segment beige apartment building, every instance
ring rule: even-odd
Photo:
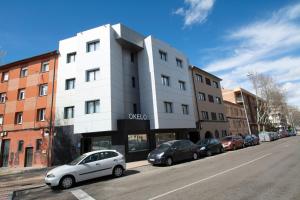
[[[237,104],[227,101],[224,100],[224,102],[226,113],[225,112],[229,125],[229,134],[232,135],[244,135],[249,134],[249,129],[248,122],[246,116],[245,110],[243,106],[239,104]]]
[[[246,116],[249,126],[250,126],[251,134],[258,134],[257,117],[257,111],[256,96],[248,91],[242,88],[236,88],[234,89],[222,89],[222,95],[224,100],[229,102],[243,106],[246,112]]]
[[[192,79],[194,90],[195,115],[197,126],[199,130],[201,139],[208,138],[220,138],[225,136],[229,134],[229,127],[228,122],[225,115],[225,106],[223,101],[220,82],[222,82],[220,78],[205,71],[193,65],[191,68]]]

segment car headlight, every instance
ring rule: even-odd
[[[56,176],[53,174],[47,174],[47,178],[54,178]]]
[[[205,150],[207,148],[205,147],[201,147],[200,150]]]
[[[159,154],[158,153],[157,157],[160,158],[164,155],[164,152],[163,152]]]

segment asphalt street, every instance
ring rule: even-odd
[[[127,172],[126,176],[118,179],[114,179],[110,177],[101,178],[90,181],[84,182],[71,189],[62,191],[58,190],[52,191],[49,187],[44,187],[31,190],[27,190],[16,193],[16,199],[28,200],[41,199],[69,199],[102,200],[100,199],[118,200],[122,199],[169,200],[180,199],[199,200],[262,200],[300,200],[300,136],[291,137],[260,145],[226,153],[194,161],[182,163],[169,167],[159,167],[147,166],[134,169]]]

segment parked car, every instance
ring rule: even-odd
[[[250,135],[246,135],[244,138],[244,146],[246,147],[255,145],[254,144],[254,138]]]
[[[282,130],[283,131],[280,131],[281,136],[282,134],[282,138],[287,137],[288,137],[288,132],[286,130]]]
[[[260,142],[264,142],[273,141],[273,138],[274,136],[268,132],[260,132],[259,134],[259,138]]]
[[[253,139],[253,144],[255,145],[259,145],[260,143],[259,139],[256,135],[252,134],[251,136]]]
[[[149,153],[148,158],[148,162],[152,164],[152,165],[165,164],[169,166],[170,166],[175,162],[177,162],[190,159],[194,159],[194,160],[198,159],[198,154],[199,154],[198,150],[198,146],[188,140],[173,140],[161,144],[155,149]]]
[[[291,136],[296,136],[297,135],[295,131],[288,131],[288,135]]]
[[[221,140],[223,148],[226,150],[237,150],[235,149],[243,148],[244,146],[244,141],[242,137],[240,136],[227,136],[225,137]]]
[[[220,140],[212,138],[210,139],[200,140],[195,144],[198,145],[199,151],[199,155],[202,156],[210,156],[214,154],[224,153],[224,149]]]
[[[119,177],[123,175],[124,170],[126,170],[126,165],[124,157],[122,154],[114,150],[101,150],[97,151],[93,151],[82,155],[77,158],[68,164],[57,167],[51,170],[46,174],[45,179],[45,183],[51,187],[60,186],[63,190],[71,187],[76,183],[86,180],[109,175],[112,175],[116,177]]]

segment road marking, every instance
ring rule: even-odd
[[[266,157],[271,155],[273,153],[269,153],[262,156],[253,160],[246,162],[237,166],[226,170],[218,173],[214,175],[212,175],[208,177],[197,181],[186,185],[176,189],[170,191],[156,196],[149,199],[149,200],[153,200],[158,199],[162,197],[166,196],[170,194],[186,188],[194,185],[208,180],[224,174],[225,174],[234,170],[250,164]]]
[[[78,190],[74,190],[70,192],[79,200],[96,200],[87,194],[87,193],[80,189],[76,189]]]

